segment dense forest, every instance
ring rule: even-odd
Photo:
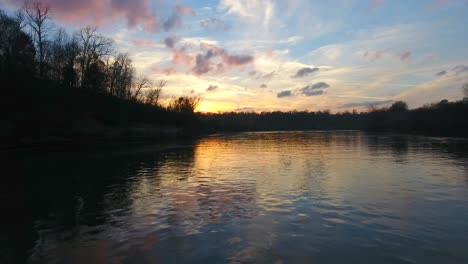
[[[468,136],[468,104],[466,99],[458,102],[443,101],[416,109],[409,110],[405,102],[398,101],[388,108],[371,108],[363,113],[355,111],[332,114],[328,111],[308,112],[278,112],[246,113],[242,112],[196,114],[195,110],[200,102],[200,97],[186,96],[162,100],[162,90],[168,84],[164,81],[152,81],[146,76],[137,75],[129,55],[118,51],[114,45],[113,40],[99,33],[95,27],[88,26],[71,34],[53,24],[48,5],[33,1],[26,4],[12,16],[0,10],[0,80],[1,85],[0,110],[0,144],[14,146],[36,142],[98,140],[110,141],[136,139],[154,139],[210,132],[245,131],[302,130],[355,129],[382,132],[412,133],[442,136]],[[464,86],[465,93],[468,98],[468,86]]]

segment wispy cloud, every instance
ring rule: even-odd
[[[182,5],[179,4],[174,7],[173,10],[172,14],[162,25],[165,31],[169,31],[174,29],[179,28],[182,26],[182,16],[185,15],[194,15],[195,13],[190,7]]]
[[[206,30],[216,32],[223,32],[228,31],[233,27],[225,21],[218,18],[210,18],[208,19],[207,19],[200,21],[200,26]]]

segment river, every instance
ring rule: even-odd
[[[3,154],[2,217],[0,232],[0,263],[292,263],[468,263],[468,140],[397,135],[375,135],[354,131],[336,132],[282,132],[221,134],[165,146],[147,146],[51,151],[25,151]]]

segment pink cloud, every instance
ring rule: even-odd
[[[169,68],[162,70],[162,73],[168,76],[170,75],[174,75],[178,73],[178,71],[176,69],[172,68]]]
[[[201,43],[202,48],[207,50],[207,55],[212,56],[220,56],[223,62],[228,65],[233,66],[239,66],[247,64],[252,63],[254,60],[253,56],[247,55],[233,55],[229,54],[224,50],[214,45],[206,43]]]
[[[370,7],[373,9],[379,8],[381,6],[385,3],[385,0],[371,0],[370,3]]]
[[[215,45],[207,43],[203,43],[203,41],[200,45],[201,48],[208,51],[213,53],[217,55],[221,54],[223,51],[223,50]]]
[[[151,46],[157,43],[155,43],[155,42],[151,40],[139,39],[134,39],[136,40],[132,40],[133,45],[140,47],[146,47]]]
[[[409,51],[406,51],[402,53],[400,57],[401,62],[402,61],[406,61],[411,59],[412,55],[413,54]]]
[[[250,71],[248,74],[251,76],[255,76],[257,73],[257,71],[253,70],[254,71]]]
[[[194,15],[195,13],[191,7],[190,9],[190,7],[178,4],[178,5],[175,6],[175,8],[177,12],[177,13],[181,14],[190,15]]]
[[[158,19],[156,15],[152,10],[152,5],[150,0],[80,0],[42,0],[42,2],[50,6],[54,18],[61,22],[71,24],[80,24],[91,23],[95,25],[100,26],[107,24],[119,19],[125,19],[129,28],[140,26],[149,31],[156,31],[159,27]],[[23,5],[24,0],[4,0],[9,4],[18,7]]]
[[[274,53],[273,50],[268,50],[266,51],[265,52],[266,56],[271,57],[275,54]]]
[[[196,75],[201,75],[211,72],[209,71],[223,72],[228,69],[229,66],[243,66],[254,62],[253,56],[247,55],[234,55],[230,54],[225,50],[215,45],[207,43],[201,42],[200,47],[202,53],[198,54],[194,57],[185,53],[184,49],[178,50],[173,48],[173,63],[178,64],[191,65],[195,59],[195,64],[192,69],[192,73]]]
[[[191,65],[194,60],[194,57],[190,55],[185,53],[185,51],[181,49],[181,50],[174,49],[173,52],[173,57],[172,59],[174,64],[187,65]]]
[[[164,21],[159,20],[159,19],[154,11],[154,7],[162,7],[163,1],[139,0],[42,0],[40,1],[50,6],[53,14],[54,18],[63,23],[78,25],[91,24],[98,26],[102,26],[122,19],[126,20],[128,28],[141,27],[148,31],[154,32],[161,28],[167,31],[178,28],[182,25],[182,15],[194,15],[195,13],[192,8],[179,4],[174,6],[172,14]],[[23,5],[24,0],[4,0],[7,4],[19,7]]]

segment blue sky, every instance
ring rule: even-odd
[[[164,89],[165,96],[196,95],[203,98],[199,111],[228,111],[251,110],[260,111],[283,110],[324,110],[341,111],[353,108],[364,109],[369,105],[388,105],[397,100],[406,100],[412,108],[444,99],[457,100],[462,98],[461,86],[468,81],[468,0],[350,0],[346,1],[276,0],[165,1],[161,0],[86,0],[73,2],[62,0],[48,0],[58,24],[73,30],[88,24],[97,24],[102,33],[114,39],[120,50],[131,54],[139,74],[149,75],[154,80],[166,79],[169,85]],[[7,8],[19,3],[14,0],[2,0]]]

